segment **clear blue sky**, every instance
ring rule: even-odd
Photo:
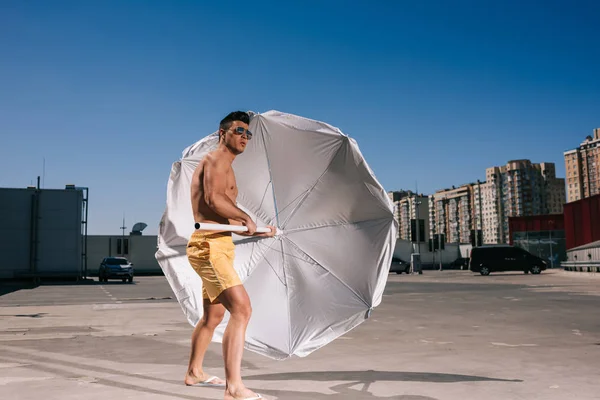
[[[165,203],[166,185],[171,165],[188,145],[215,130],[221,117],[235,109],[262,111],[275,109],[325,121],[355,138],[385,190],[414,189],[417,180],[421,192],[431,193],[435,190],[485,178],[485,168],[519,158],[556,163],[558,175],[564,177],[564,151],[575,147],[600,124],[600,3],[593,1],[362,1],[350,6],[348,1],[248,2],[214,1],[1,1],[0,5],[0,187],[26,187],[42,174],[43,158],[46,162],[45,188],[62,188],[69,183],[90,187],[90,234],[118,234],[124,212],[128,228],[141,220],[149,225],[144,233],[155,234]]]

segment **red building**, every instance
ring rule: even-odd
[[[564,204],[563,214],[541,215],[509,218],[509,230],[510,244],[524,248],[533,254],[554,259],[559,255],[559,260],[566,256],[566,251],[576,247],[588,244],[600,240],[600,194],[580,200]]]
[[[550,266],[553,267],[560,265],[560,262],[566,260],[566,245],[563,214],[554,214],[550,215],[541,215],[517,217],[509,217],[509,232],[510,244],[524,249],[534,255],[548,261]]]
[[[565,227],[564,214],[552,214],[550,215],[541,215],[517,217],[510,217],[509,222],[510,244],[514,245],[514,234],[518,232],[530,232],[553,231],[564,231]]]
[[[565,204],[563,213],[564,217],[564,225],[566,240],[566,246],[567,250],[596,241],[600,240],[600,194]]]

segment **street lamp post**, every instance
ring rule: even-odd
[[[551,268],[554,268],[553,246],[552,236],[552,232],[554,228],[554,221],[550,220],[552,221],[549,221],[549,236],[550,256],[550,260]]]
[[[417,249],[417,253],[420,254],[420,229],[419,210],[419,206],[421,203],[418,199],[417,194],[415,198],[416,216],[416,231]]]
[[[475,244],[479,243],[479,246],[483,246],[483,228],[482,207],[482,195],[480,181],[478,178],[477,182],[478,188],[478,213],[479,225],[476,230],[476,239]],[[478,242],[479,235],[477,230],[481,230],[482,234],[481,235],[481,240],[482,241]]]
[[[121,252],[124,257],[125,253],[125,230],[127,229],[125,226],[125,220],[123,216],[123,223],[121,227],[120,228],[122,231],[121,251]]]
[[[415,273],[414,268],[414,264],[418,264],[417,268],[419,274],[421,273],[420,250],[420,229],[419,210],[419,206],[421,202],[418,197],[418,193],[415,193],[413,202],[413,206],[416,207],[415,214],[416,218],[415,219],[416,234],[417,250],[417,254],[416,261],[417,262],[413,261],[411,269],[413,274]]]
[[[443,256],[442,248],[441,243],[442,245],[442,236],[441,227],[437,230],[439,230],[438,235],[438,249],[440,254],[439,261],[439,270],[442,271],[442,254]]]

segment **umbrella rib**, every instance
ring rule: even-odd
[[[297,196],[290,204],[291,205],[297,199],[302,196],[304,197],[294,208],[290,213],[284,222],[283,227],[284,228],[288,221],[294,216],[297,211],[317,185],[321,180],[324,175],[329,171],[333,162],[336,158],[341,150],[345,142],[343,141],[340,145],[327,166],[323,172],[315,181],[311,187],[304,192]]]
[[[370,308],[371,306],[359,295],[341,279],[335,274],[328,269],[323,265],[313,258],[312,256],[302,249],[291,240],[287,239],[287,241],[299,251],[311,259],[314,263],[322,268],[335,278],[339,282],[344,286],[360,300],[365,305]]]
[[[264,122],[260,118],[259,121],[263,127],[263,131],[262,129],[261,132],[263,140],[263,144],[267,163],[272,191],[274,206],[275,210],[275,216],[277,223],[277,227],[281,227],[279,220],[279,214],[277,206],[277,202],[274,185],[273,177],[270,160],[269,155],[267,150],[265,134],[264,133],[266,130],[264,126]]]
[[[282,267],[286,296],[287,303],[288,329],[288,353],[291,353],[291,348],[293,347],[291,321],[290,302],[289,289],[286,270],[286,255],[283,244],[283,240],[281,240],[281,248],[283,263]]]
[[[268,188],[269,190],[269,185],[272,185],[272,180],[270,180],[268,184],[267,184],[263,193],[263,195],[259,205],[257,208],[257,210],[263,209],[262,208],[263,204],[267,194]]]
[[[282,212],[286,210],[291,206],[293,205],[295,201],[307,193],[307,192],[311,190],[310,188],[299,194],[292,200],[291,200],[289,204],[282,208],[280,212]],[[286,221],[283,223],[287,222],[287,218]]]
[[[266,186],[261,200],[259,206],[255,209],[252,208],[247,206],[246,204],[243,204],[243,201],[239,201],[238,203],[243,205],[245,207],[254,212],[255,214],[259,214],[259,210],[261,210],[269,188],[269,185],[272,185],[272,181],[269,181],[269,182]],[[270,221],[267,223],[271,223]],[[258,215],[256,216],[259,217]]]
[[[336,226],[353,225],[360,224],[366,222],[375,222],[383,220],[389,220],[389,217],[381,217],[383,218],[372,219],[352,222],[346,221],[348,222],[342,222],[336,223],[326,224],[310,227],[303,227],[286,230],[287,234],[318,229]]]
[[[282,280],[277,273],[274,267],[273,266],[266,257],[266,255],[268,251],[273,249],[274,245],[278,241],[274,240],[268,247],[264,252],[259,260],[256,261],[255,265],[259,265],[257,264],[264,259],[278,278],[286,287],[286,294],[287,292],[287,278],[285,272],[285,268],[284,271],[284,277],[282,282]],[[263,245],[259,242],[257,242],[253,244],[255,244],[260,246]],[[281,254],[283,255],[287,255],[283,251],[283,246],[282,249]],[[274,250],[278,253],[280,251]]]

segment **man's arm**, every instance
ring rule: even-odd
[[[250,234],[247,232],[236,232],[236,234],[243,236],[265,237],[272,237],[274,236],[276,232],[276,228],[275,226],[267,225],[266,227],[272,230],[270,231],[272,232],[262,233],[258,233]],[[239,226],[244,225],[243,224],[235,220],[230,220],[230,224],[233,225],[237,225]]]
[[[250,217],[242,210],[237,207],[226,194],[227,174],[230,165],[224,160],[212,157],[208,157],[204,169],[204,199],[207,205],[218,214],[227,219],[238,221],[247,226],[250,232],[254,233],[256,226]]]

